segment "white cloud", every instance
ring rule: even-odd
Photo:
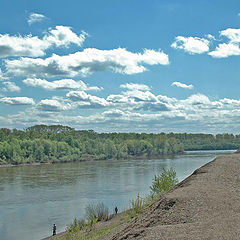
[[[103,112],[102,116],[103,114],[103,116],[112,118],[115,117],[122,117],[124,114],[124,112],[118,109],[113,109],[115,110],[111,110]]]
[[[136,90],[149,91],[150,89],[150,87],[144,84],[143,84],[127,83],[126,84],[122,84],[121,83],[120,88],[123,88],[131,90]]]
[[[3,88],[3,91],[8,92],[18,92],[22,89],[18,86],[13,82],[6,81],[8,82],[4,82],[2,83],[6,86]]]
[[[49,29],[49,32],[45,33],[42,39],[41,39],[36,36],[28,35],[24,36],[18,35],[20,36],[11,36],[7,34],[0,34],[0,57],[2,58],[14,56],[25,56],[36,57],[45,55],[46,50],[53,46],[58,46],[56,47],[63,46],[68,47],[71,42],[80,46],[81,46],[87,35],[84,31],[78,36],[73,32],[70,27],[64,26],[56,26],[56,29]]]
[[[191,84],[189,85],[176,81],[172,83],[171,86],[174,86],[186,89],[192,89],[195,87]]]
[[[214,51],[209,52],[208,54],[213,57],[216,58],[227,58],[225,57],[240,55],[240,49],[238,45],[230,43],[227,44],[225,43],[221,44],[219,44]]]
[[[108,96],[106,100],[109,102],[109,106],[111,107],[115,107],[124,109],[141,111],[150,111],[154,112],[159,111],[168,111],[171,107],[170,101],[165,98],[164,101],[161,98],[161,96],[156,96],[152,93],[148,91],[147,91],[131,90],[133,91],[128,91],[122,92],[122,94],[113,95],[113,94]]]
[[[193,37],[188,37],[178,36],[175,38],[175,42],[172,43],[171,47],[177,49],[181,49],[191,54],[201,54],[209,51],[209,40],[203,38]]]
[[[85,93],[87,92],[81,91],[70,91],[70,92],[66,94],[67,98],[74,102],[76,102],[78,107],[83,108],[100,108],[105,107],[109,105],[108,101],[107,101],[103,98],[102,98]]]
[[[205,105],[211,104],[211,102],[208,97],[202,94],[196,94],[192,95],[185,100],[184,99],[184,103],[191,104],[189,105],[194,105],[207,104]]]
[[[150,65],[155,65],[160,64],[165,65],[169,64],[168,55],[161,51],[147,50],[145,49],[143,53],[132,53],[123,48],[121,48],[110,50],[101,50],[93,48],[83,49],[83,52],[78,52],[64,56],[60,56],[55,54],[48,58],[44,59],[36,58],[37,59],[29,58],[22,58],[15,60],[5,60],[6,69],[8,74],[16,76],[25,76],[32,77],[41,76],[45,77],[68,76],[72,77],[78,75],[86,76],[95,72],[102,71],[111,70],[118,73],[129,74],[141,73],[147,70],[143,65],[147,64]]]
[[[30,13],[27,21],[29,25],[34,24],[32,23],[40,22],[46,19],[46,18],[43,14],[35,13]]]
[[[232,43],[240,43],[240,29],[237,29],[230,28],[220,31],[220,36],[224,36],[228,38],[231,44]]]
[[[85,91],[92,90],[98,91],[102,89],[96,86],[88,87],[82,80],[76,81],[72,79],[65,79],[53,81],[51,82],[44,79],[32,78],[28,78],[22,81],[29,86],[36,87],[40,87],[47,90],[81,90]]]
[[[109,102],[116,103],[127,103],[129,102],[129,98],[128,97],[121,94],[112,94],[108,96],[106,100]]]
[[[49,33],[48,33],[44,36],[43,40],[49,43],[58,47],[60,46],[64,46],[68,47],[71,43],[73,43],[79,46],[83,45],[82,44],[85,40],[88,35],[86,32],[82,31],[82,32],[79,36],[70,29],[72,28],[65,26],[56,26],[56,28],[54,29],[49,29]]]
[[[41,101],[35,106],[15,114],[6,116],[4,118],[0,117],[0,122],[1,126],[27,126],[41,123],[48,124],[64,124],[83,129],[93,129],[100,132],[109,131],[119,131],[158,132],[163,131],[168,132],[172,131],[183,132],[189,132],[189,128],[193,132],[224,132],[228,131],[235,132],[239,130],[240,124],[239,120],[240,114],[240,99],[230,99],[226,98],[217,100],[213,100],[205,95],[201,94],[195,94],[185,99],[176,99],[161,95],[155,96],[157,101],[148,102],[148,100],[139,102],[131,102],[127,108],[127,103],[116,103],[109,102],[104,108],[97,111],[94,109],[87,112],[77,111],[66,114],[61,112],[78,107],[78,104],[82,104],[82,108],[89,107],[94,96],[84,93],[75,93],[76,102],[71,102],[70,100],[57,98],[51,99],[45,99]],[[124,92],[120,95],[124,96]],[[107,100],[99,98],[103,101]]]
[[[157,102],[157,97],[149,91],[143,92],[144,91],[135,90],[131,90],[133,91],[129,91],[123,92],[123,95],[128,97],[128,99],[131,99],[135,101],[133,102]]]
[[[240,40],[240,29],[237,29],[230,28],[220,31],[220,36],[224,36],[224,37],[228,38],[228,42],[219,44],[218,45],[215,50],[208,53],[211,56],[215,58],[225,58],[230,56],[234,56],[240,55],[240,50],[239,46]]]
[[[0,102],[5,104],[12,105],[34,105],[35,103],[33,99],[32,98],[24,97],[2,97],[4,98],[0,98]]]
[[[43,111],[56,112],[68,110],[72,108],[71,104],[69,103],[64,104],[63,102],[59,102],[58,100],[52,99],[45,99],[43,100],[42,100],[38,103],[37,108]]]
[[[165,111],[170,111],[170,109],[167,105],[167,104],[160,102],[144,102],[144,103],[136,105],[133,109],[133,110],[142,111],[158,112]]]

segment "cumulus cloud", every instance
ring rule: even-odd
[[[139,102],[132,101],[129,105],[132,108],[126,108],[127,103],[113,103],[109,101],[103,109],[98,111],[92,110],[94,112],[87,114],[83,114],[79,111],[71,112],[71,114],[65,114],[61,111],[72,109],[79,106],[77,104],[85,104],[88,108],[94,96],[84,93],[74,93],[74,90],[69,97],[75,95],[74,101],[65,99],[56,98],[52,99],[45,99],[41,101],[35,106],[15,114],[4,117],[4,119],[0,117],[0,122],[2,126],[9,124],[21,126],[27,125],[31,125],[39,123],[52,124],[64,124],[84,129],[92,128],[98,131],[138,131],[143,132],[176,131],[185,132],[190,130],[194,132],[205,131],[219,132],[219,126],[223,132],[230,129],[237,132],[240,126],[239,122],[240,112],[240,99],[230,99],[226,98],[217,100],[213,100],[208,96],[201,94],[194,94],[185,99],[178,99],[160,95],[155,96],[156,101],[149,102],[148,100]],[[124,96],[124,92],[118,95]],[[132,99],[126,96],[128,100]],[[100,101],[107,101],[102,99]]]
[[[36,87],[40,87],[47,90],[79,90],[86,91],[91,90],[98,91],[102,89],[96,86],[87,86],[82,80],[76,81],[72,79],[65,79],[53,81],[51,82],[44,79],[32,78],[28,78],[22,81],[29,86]]]
[[[153,112],[157,111],[156,112],[166,111],[170,111],[170,108],[164,103],[158,102],[154,103],[153,102],[149,103],[144,103],[134,107],[133,110],[149,111]]]
[[[144,91],[135,90],[131,90],[133,91],[129,91],[123,92],[124,96],[128,97],[128,99],[131,99],[135,101],[133,102],[155,102],[157,101],[157,97],[149,91],[143,92]]]
[[[203,38],[193,37],[189,37],[177,36],[171,46],[173,48],[177,49],[181,49],[191,54],[201,54],[209,51],[209,40]]]
[[[2,90],[6,92],[18,92],[22,89],[18,86],[13,82],[6,81],[8,82],[3,82],[3,83],[5,86]]]
[[[27,21],[29,25],[34,24],[32,23],[40,22],[46,19],[46,18],[43,14],[35,13],[30,13]]]
[[[147,70],[144,65],[146,64],[151,65],[159,65],[157,64],[165,65],[169,64],[168,55],[161,51],[149,50],[145,49],[143,53],[132,53],[123,48],[121,48],[110,50],[101,50],[93,48],[83,49],[83,52],[78,52],[64,56],[61,56],[54,54],[50,57],[45,59],[37,58],[36,59],[23,57],[16,60],[5,60],[6,69],[8,74],[16,76],[25,76],[32,77],[41,76],[45,77],[68,76],[72,77],[78,75],[86,76],[95,72],[110,70],[118,73],[127,74],[134,74],[143,72]]]
[[[0,34],[0,57],[2,58],[14,56],[23,56],[36,57],[45,55],[45,51],[51,47],[56,46],[58,47],[63,46],[68,47],[72,43],[77,44],[75,45],[81,46],[85,39],[87,35],[84,31],[78,36],[73,32],[70,27],[64,26],[56,26],[56,29],[51,29],[46,33],[44,35],[42,39],[36,36],[28,35],[24,36],[18,35],[20,36],[11,36],[8,34]]]
[[[127,103],[129,102],[129,98],[128,97],[121,94],[112,94],[108,96],[107,99],[108,102],[117,103]]]
[[[150,89],[150,87],[144,84],[143,84],[127,83],[126,84],[122,84],[121,83],[120,88],[124,88],[130,90],[136,90],[149,91]]]
[[[186,89],[192,89],[195,87],[191,84],[189,85],[176,81],[172,83],[171,86],[174,86]]]
[[[149,91],[131,90],[133,91],[125,91],[120,94],[114,95],[113,94],[108,96],[106,100],[109,102],[109,106],[111,106],[119,108],[140,111],[153,111],[151,112],[160,111],[168,111],[170,106],[170,105],[166,98],[162,101],[161,96],[157,96],[152,93]]]
[[[71,104],[69,103],[65,103],[57,101],[59,100],[51,99],[45,99],[43,100],[42,100],[38,103],[37,108],[43,111],[54,112],[58,112],[68,110],[72,108]]]
[[[83,108],[100,108],[108,106],[110,104],[103,98],[102,98],[85,93],[87,92],[81,91],[70,91],[70,92],[66,94],[67,98],[74,102],[76,102],[78,107]]]
[[[240,40],[240,29],[236,29],[230,28],[220,31],[220,36],[223,36],[227,38],[229,42],[225,43],[219,43],[215,50],[208,53],[211,56],[215,58],[225,58],[231,56],[235,56],[240,55],[240,50],[239,46]]]
[[[198,105],[203,104],[207,105],[212,103],[211,102],[208,97],[202,94],[196,94],[192,95],[185,100],[184,99],[184,103],[187,103],[193,105]]]
[[[57,47],[61,46],[65,46],[67,47],[72,43],[77,44],[75,45],[81,46],[85,39],[88,35],[86,32],[82,31],[82,32],[79,36],[70,29],[72,28],[65,26],[56,26],[56,28],[54,29],[49,29],[49,33],[48,33],[43,37],[43,41],[50,43],[52,45],[56,45]]]
[[[234,56],[240,55],[240,50],[239,45],[234,44],[230,43],[227,44],[225,43],[218,45],[215,50],[208,53],[209,55],[215,58],[225,58],[230,56]]]
[[[237,29],[230,28],[220,31],[220,36],[224,36],[228,38],[231,43],[240,43],[240,29]]]
[[[12,105],[34,105],[35,103],[33,99],[32,98],[24,97],[2,97],[4,98],[0,98],[0,102],[5,104]]]
[[[124,112],[123,111],[118,109],[113,109],[115,110],[111,110],[103,112],[102,116],[103,114],[103,116],[112,118],[112,117],[116,118],[114,117],[120,117],[124,115]]]

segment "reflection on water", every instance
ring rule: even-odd
[[[65,230],[66,224],[70,223],[74,217],[83,217],[85,206],[89,203],[104,202],[112,211],[116,205],[120,211],[129,207],[129,199],[135,198],[137,194],[144,195],[149,193],[149,186],[151,185],[153,176],[160,173],[162,167],[169,168],[174,168],[180,181],[190,174],[197,168],[213,159],[217,155],[231,152],[233,151],[196,151],[169,158],[160,159],[138,160],[117,160],[93,162],[69,163],[51,165],[31,166],[27,166],[7,168],[0,168],[0,232],[1,240],[15,240],[19,239],[30,240],[36,240],[50,235],[53,223],[56,223],[59,232]]]

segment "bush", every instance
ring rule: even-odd
[[[109,209],[102,203],[98,203],[96,206],[95,210],[96,212],[98,221],[107,220],[108,220],[109,214]]]
[[[85,221],[86,220],[81,219],[77,220],[77,218],[75,218],[72,224],[70,224],[67,228],[67,233],[75,234],[75,233],[79,232],[79,231],[84,229],[87,225]]]
[[[132,210],[135,210],[133,211],[137,214],[141,212],[144,208],[145,204],[144,198],[141,198],[139,195],[139,193],[136,200],[134,200],[134,199],[130,201],[131,206]]]
[[[86,218],[89,223],[95,221],[93,220],[97,219],[97,221],[108,220],[109,214],[109,210],[103,203],[99,203],[96,205],[90,204],[86,207],[85,212]]]
[[[176,176],[176,172],[173,169],[167,170],[163,168],[162,171],[163,172],[159,175],[155,175],[153,181],[152,186],[150,186],[150,187],[152,194],[161,194],[166,192],[173,188],[178,182],[178,180]]]

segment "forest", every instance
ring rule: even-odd
[[[183,153],[184,151],[191,150],[237,149],[240,148],[240,135],[226,134],[219,134],[215,135],[209,134],[165,133],[98,133],[92,130],[76,130],[68,126],[56,125],[36,125],[23,130],[0,128],[0,165],[9,164],[17,165],[27,163],[48,163],[81,161],[94,160],[120,159],[133,158],[142,158],[159,157],[163,156]]]

